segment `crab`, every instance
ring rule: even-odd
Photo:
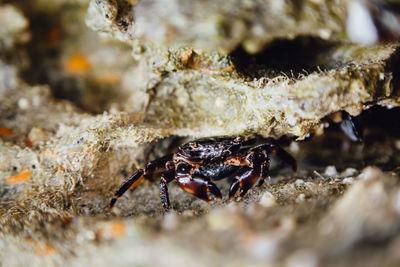
[[[297,166],[296,161],[291,155],[279,146],[274,144],[266,144],[254,145],[255,141],[254,139],[245,140],[244,137],[239,136],[235,137],[220,137],[195,140],[184,144],[178,148],[177,152],[157,159],[148,163],[144,168],[137,171],[124,182],[116,191],[111,201],[110,206],[112,208],[116,202],[128,189],[136,187],[144,178],[150,179],[154,174],[161,173],[160,186],[160,196],[162,205],[165,210],[170,209],[170,203],[167,184],[175,179],[182,190],[208,202],[212,200],[210,194],[214,195],[218,200],[222,200],[222,195],[219,189],[212,181],[230,177],[234,178],[229,190],[229,200],[233,199],[239,189],[237,199],[241,199],[254,184],[258,181],[257,185],[261,186],[268,175],[270,163],[270,155],[275,154],[296,171]]]

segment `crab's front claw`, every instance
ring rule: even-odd
[[[207,194],[208,192],[214,195],[217,199],[221,200],[222,199],[222,195],[220,191],[216,185],[210,181],[205,180],[201,178],[195,178],[186,176],[184,177],[178,177],[177,180],[178,184],[184,191],[193,195],[208,202],[212,200],[210,196]]]
[[[237,191],[239,190],[239,198],[242,198],[247,192],[254,184],[260,176],[260,172],[259,168],[253,169],[249,167],[245,166],[247,167],[243,167],[233,181],[229,191],[229,200],[233,199]]]
[[[209,181],[207,182],[207,186],[206,190],[214,195],[218,200],[222,200],[222,195],[220,191],[217,186],[213,183]]]

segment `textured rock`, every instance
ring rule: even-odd
[[[108,209],[111,196],[120,183],[149,160],[173,152],[183,139],[172,135],[193,136],[240,134],[257,134],[265,136],[295,135],[301,138],[311,132],[321,133],[326,124],[326,116],[339,123],[335,111],[345,110],[354,116],[376,104],[391,107],[399,105],[398,62],[398,42],[366,47],[345,43],[348,24],[344,19],[349,1],[258,1],[196,1],[194,21],[188,23],[190,2],[169,1],[164,14],[154,15],[166,1],[141,1],[132,9],[136,2],[123,0],[91,1],[92,27],[126,42],[125,44],[100,37],[82,26],[87,0],[34,1],[14,0],[28,20],[33,39],[29,44],[19,42],[27,31],[22,27],[14,34],[4,34],[0,28],[0,40],[12,40],[13,46],[0,47],[0,266],[107,266],[111,265],[176,266],[338,266],[399,266],[400,233],[399,138],[399,109],[372,108],[362,114],[365,124],[364,144],[353,144],[335,127],[304,142],[293,142],[287,150],[298,160],[298,173],[292,173],[272,156],[270,175],[263,186],[252,188],[240,202],[224,200],[207,203],[184,192],[173,181],[169,187],[172,211],[165,214],[160,203],[158,177],[154,182],[145,181],[132,192],[127,191],[112,210]],[[386,14],[387,10],[371,1],[352,2],[378,14]],[[216,182],[225,197],[230,185],[229,178]],[[133,18],[137,19],[139,39],[135,40]],[[191,32],[179,27],[182,21],[191,26]],[[12,10],[17,22],[22,17],[14,6]],[[278,28],[267,23],[271,19],[283,26]],[[269,13],[278,9],[282,4],[280,17]],[[243,30],[243,22],[251,28]],[[153,32],[143,31],[152,26]]]
[[[216,11],[223,20],[233,20],[225,23],[232,27],[250,18],[262,25],[272,22],[277,23],[274,16],[267,16],[262,12],[269,12],[278,6],[271,7],[273,2],[262,3],[230,2],[226,5],[221,2],[202,2],[190,10],[187,3],[176,2],[169,4],[165,11],[162,7],[164,2],[142,1],[132,7],[135,19],[127,17],[120,18],[115,14],[125,14],[123,1],[91,1],[86,24],[95,29],[110,32],[117,36],[121,34],[131,41],[138,64],[131,74],[132,81],[130,91],[126,91],[127,100],[120,103],[125,111],[142,113],[146,122],[169,128],[177,135],[199,137],[203,136],[249,134],[278,137],[285,135],[296,136],[301,139],[313,132],[321,132],[323,125],[321,119],[344,109],[353,116],[375,104],[399,106],[399,86],[393,76],[397,76],[398,62],[398,44],[392,44],[367,47],[339,43],[331,39],[326,41],[307,37],[292,38],[305,33],[300,30],[306,28],[310,36],[318,36],[327,27],[331,31],[340,32],[339,21],[344,22],[344,13],[336,14],[334,10],[344,12],[346,3],[303,1],[296,16],[300,23],[295,23],[294,17],[288,17],[295,5],[291,2],[285,2],[280,10],[287,13],[279,27],[269,26],[273,29],[281,31],[282,35],[272,31],[255,31],[263,36],[252,36],[253,30],[231,31],[241,35],[236,43],[229,37],[236,38],[234,34],[217,35],[232,48],[228,48],[209,36],[203,37],[195,29],[209,29],[201,23],[216,23],[201,16],[189,16],[194,9],[196,13],[208,12],[211,18]],[[253,55],[238,47],[243,40],[250,43],[252,39],[262,41],[261,46],[253,51],[258,53]],[[332,26],[319,23],[318,17],[306,14],[325,14],[321,10],[332,13],[322,21]],[[170,23],[178,23],[170,38],[166,29]],[[163,23],[149,18],[158,11]],[[128,23],[125,36],[121,26],[122,20]],[[176,12],[180,13],[169,17],[171,21],[162,16]],[[193,31],[181,31],[178,27],[193,28]],[[291,39],[272,42],[278,37]],[[205,30],[205,34],[213,34],[213,30]],[[233,10],[241,11],[233,16]],[[200,43],[192,43],[192,38]],[[216,51],[208,51],[211,46]],[[318,21],[307,21],[314,18]],[[247,8],[241,4],[252,6]]]

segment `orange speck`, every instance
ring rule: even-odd
[[[99,240],[103,239],[104,240],[109,240],[119,238],[125,235],[126,231],[126,227],[124,223],[120,222],[115,222],[105,226],[104,228],[96,232],[96,238]]]
[[[55,253],[56,251],[56,249],[52,246],[48,244],[41,243],[37,243],[35,246],[36,250],[37,253],[41,255],[48,256],[49,256]]]
[[[20,173],[14,176],[11,176],[6,179],[6,183],[9,184],[18,184],[23,183],[29,180],[31,176],[32,172],[31,170],[27,169],[22,169]]]
[[[66,169],[62,166],[59,166],[54,169],[56,171],[63,171]]]
[[[13,134],[13,133],[12,129],[4,127],[0,127],[0,135],[9,135]]]
[[[197,56],[197,57],[188,62],[188,66],[191,68],[210,75],[226,73],[233,71],[235,69],[235,65],[233,64],[227,67],[220,69],[214,69],[206,68],[202,67],[202,60],[201,56]]]
[[[71,56],[68,61],[66,65],[66,70],[70,72],[77,73],[83,73],[87,72],[90,68],[90,63],[86,58],[81,55],[77,54]]]
[[[181,60],[182,64],[186,65],[191,57],[193,53],[193,50],[191,49],[187,49],[183,51],[179,56],[180,60]]]
[[[116,222],[112,224],[110,228],[110,233],[113,238],[117,238],[121,237],[125,235],[126,229],[125,224],[120,222]]]
[[[32,142],[30,138],[27,137],[25,140],[25,144],[26,146],[31,148],[32,146],[33,148],[34,143]]]

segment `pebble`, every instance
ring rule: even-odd
[[[164,216],[162,223],[162,228],[166,230],[173,230],[177,228],[179,223],[179,221],[178,217],[175,212],[167,212]]]
[[[300,186],[304,185],[305,181],[304,183],[304,180],[300,179],[296,179],[295,184],[296,186]]]
[[[350,177],[346,178],[345,177],[342,181],[342,184],[353,184],[354,182],[354,178]]]
[[[34,144],[41,141],[45,142],[48,138],[48,134],[41,128],[33,127],[30,132],[29,131],[28,137]]]
[[[28,100],[25,98],[20,98],[18,102],[18,107],[23,110],[26,110],[30,108],[30,104]]]
[[[356,169],[352,168],[346,168],[341,174],[341,176],[345,177],[354,176],[359,172]]]
[[[324,175],[329,176],[334,176],[338,175],[338,173],[335,166],[327,166],[324,172]]]
[[[259,204],[264,207],[267,208],[275,206],[277,206],[277,200],[273,194],[267,191],[262,195],[262,197],[260,199]]]

